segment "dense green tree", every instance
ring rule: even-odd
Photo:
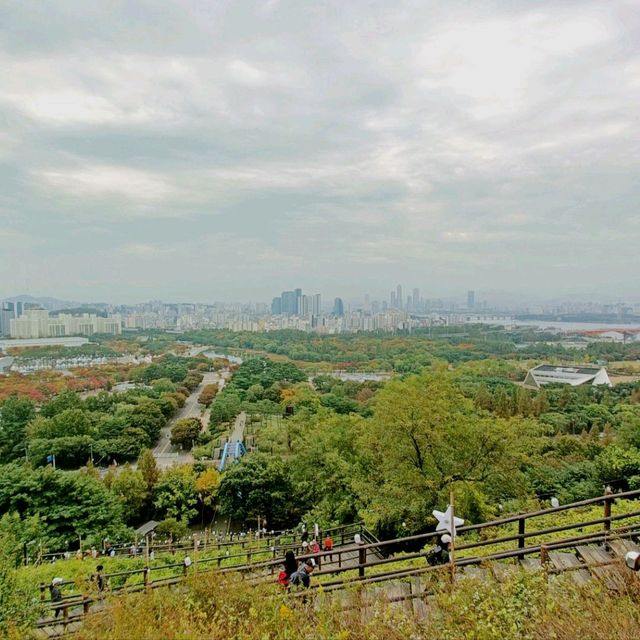
[[[188,533],[188,523],[182,520],[178,520],[175,518],[166,518],[160,522],[155,531],[157,538],[162,539],[180,540],[186,537]]]
[[[241,411],[242,404],[239,395],[232,393],[227,393],[226,391],[218,395],[215,402],[212,404],[210,416],[210,426],[215,427],[225,422],[232,421]]]
[[[142,474],[146,484],[147,491],[150,496],[159,479],[160,475],[155,458],[151,450],[145,447],[140,453],[137,463],[137,468]]]
[[[94,441],[89,435],[82,435],[78,436],[58,437],[51,438],[35,439],[29,441],[29,458],[32,463],[36,465],[46,465],[48,456],[55,456],[56,466],[61,469],[71,469],[76,468],[87,463],[91,455],[91,448]]]
[[[195,517],[197,513],[195,507],[197,503],[196,476],[191,465],[178,465],[167,470],[160,477],[154,489],[154,503],[161,514],[167,517],[187,521]]]
[[[295,488],[296,500],[300,507],[310,511],[308,518],[321,523],[325,526],[354,521],[358,519],[359,498],[354,482],[360,463],[359,450],[352,445],[359,440],[366,423],[358,416],[336,416],[325,409],[314,416],[297,416],[287,420],[287,427],[299,423],[300,428],[295,430],[295,441],[292,446],[295,450],[295,455],[291,457],[289,464],[292,484]]]
[[[81,409],[65,409],[56,414],[52,419],[54,430],[53,437],[64,437],[90,435],[93,431],[91,423],[86,413],[85,414]]]
[[[618,431],[621,442],[627,446],[634,447],[640,450],[640,407],[627,406],[620,409],[615,416],[619,426]]]
[[[65,390],[46,403],[41,407],[40,414],[46,417],[52,418],[66,410],[79,409],[82,407],[82,401],[78,395],[78,394],[70,390]]]
[[[0,460],[5,461],[11,460],[24,455],[24,451],[27,425],[35,416],[35,407],[33,402],[27,398],[11,395],[0,407]]]
[[[178,389],[176,383],[168,378],[161,378],[152,381],[151,385],[154,390],[160,393],[169,393],[174,392]]]
[[[116,438],[123,434],[129,425],[127,418],[123,415],[107,415],[101,415],[97,421],[96,432],[97,437],[103,439],[109,439]]]
[[[121,416],[125,418],[130,426],[141,428],[147,433],[149,440],[152,444],[157,441],[161,430],[165,423],[165,418],[160,409],[153,401],[147,398],[142,398],[134,405],[119,405],[115,416]]]
[[[251,453],[243,457],[237,464],[233,464],[223,473],[218,493],[218,502],[221,514],[227,516],[248,526],[259,517],[266,518],[271,528],[284,528],[296,523],[301,513],[301,506],[297,501],[285,463],[281,459],[258,453]]]
[[[176,421],[171,430],[171,443],[174,445],[180,445],[185,448],[190,449],[195,441],[198,437],[202,428],[201,421],[197,418],[185,418]]]
[[[478,388],[475,397],[475,406],[480,409],[489,410],[492,408],[492,398],[485,384],[481,384]]]
[[[160,409],[165,419],[169,419],[177,412],[178,408],[178,403],[174,397],[170,394],[163,394],[154,402]]]
[[[102,483],[89,475],[77,472],[55,471],[50,467],[33,469],[14,463],[0,467],[0,512],[15,512],[23,519],[38,515],[42,518],[42,534],[54,547],[61,548],[65,547],[80,536],[99,542],[104,536],[116,539],[124,533],[121,505]]]
[[[613,444],[602,451],[595,460],[595,464],[597,473],[601,486],[608,485],[625,489],[628,489],[628,479],[632,476],[640,475],[640,451],[634,448],[623,448]]]
[[[503,418],[511,417],[512,413],[512,400],[509,394],[503,385],[500,385],[496,390],[493,399],[493,409],[496,415]]]
[[[546,391],[543,387],[537,393],[535,398],[533,402],[533,413],[535,416],[539,416],[549,411],[550,406]]]
[[[137,469],[134,470],[127,464],[118,472],[111,484],[111,491],[118,498],[122,505],[123,515],[126,522],[132,522],[141,520],[142,512],[148,496],[148,490],[146,481],[141,471]]]
[[[368,458],[360,482],[360,491],[366,501],[365,518],[374,525],[404,520],[411,529],[420,529],[430,521],[430,512],[434,507],[446,505],[449,490],[453,487],[462,493],[472,488],[473,492],[501,499],[517,491],[517,468],[513,467],[516,454],[515,443],[517,429],[508,422],[479,416],[470,400],[465,399],[445,371],[390,382],[376,396],[374,416],[362,431],[360,446]],[[512,482],[504,482],[510,474]]]

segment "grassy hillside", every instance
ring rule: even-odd
[[[158,590],[147,596],[139,594],[113,601],[104,614],[91,617],[75,637],[82,640],[163,639],[232,638],[236,640],[292,639],[391,640],[411,638],[489,640],[568,640],[572,639],[601,640],[637,640],[640,621],[640,592],[637,582],[630,584],[627,592],[619,596],[612,596],[595,585],[581,591],[565,579],[559,579],[549,588],[543,576],[521,574],[505,583],[464,580],[457,582],[454,590],[442,582],[439,591],[429,599],[429,615],[421,622],[403,606],[386,604],[369,594],[370,604],[365,613],[359,608],[341,609],[338,600],[320,592],[310,596],[306,603],[297,597],[280,593],[275,585],[250,587],[237,578],[223,578],[210,575],[191,579],[181,591]],[[351,592],[342,597],[342,602],[353,605],[362,601],[366,594]]]

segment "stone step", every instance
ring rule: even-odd
[[[496,562],[491,565],[491,569],[495,578],[499,582],[506,582],[512,578],[513,578],[516,572],[519,571],[519,566],[510,563],[508,564],[501,562]]]
[[[520,560],[520,564],[525,571],[529,572],[533,572],[542,570],[542,566],[541,562],[539,558],[526,557]]]

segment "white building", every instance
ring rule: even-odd
[[[584,366],[566,367],[543,364],[528,371],[524,384],[524,388],[538,389],[542,386],[548,384],[568,384],[572,386],[577,386],[588,384],[595,386],[600,385],[613,386],[605,368],[596,366]]]
[[[93,314],[86,314],[77,315],[61,314],[56,317],[50,317],[48,310],[33,310],[29,309],[21,317],[10,320],[10,337],[24,339],[58,337],[80,335],[90,336],[94,334],[108,334],[117,335],[121,333],[122,323],[119,315],[106,317],[97,316]]]

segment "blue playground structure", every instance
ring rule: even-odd
[[[232,442],[225,442],[218,470],[223,471],[228,458],[233,461],[238,461],[240,457],[246,453],[246,449],[244,445],[241,441],[236,441]]]

